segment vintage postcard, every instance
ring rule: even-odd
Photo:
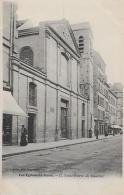
[[[1,174],[2,178],[0,186],[1,190],[1,194],[48,194],[74,194],[76,195],[84,193],[87,195],[94,194],[124,194],[123,181],[123,71],[124,58],[123,56],[124,44],[124,0],[51,0],[32,0],[28,1],[20,0],[15,1],[2,1],[0,6],[2,11],[1,18],[1,25],[2,33],[1,40],[2,50],[1,54],[2,58],[1,65],[1,115]]]

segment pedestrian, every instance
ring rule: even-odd
[[[105,137],[108,136],[108,133],[106,129],[104,132]]]
[[[92,138],[92,129],[90,127],[89,134],[89,138]]]
[[[97,128],[95,131],[96,139],[98,139],[98,135],[99,133]]]
[[[25,125],[22,125],[21,132],[21,137],[20,146],[26,146],[28,143],[28,138],[27,140],[28,135],[27,134],[27,129],[23,126]]]

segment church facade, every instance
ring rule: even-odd
[[[18,28],[18,38],[16,41],[17,55],[12,57],[13,75],[13,96],[24,111],[28,117],[14,116],[13,119],[13,138],[12,143],[19,143],[21,134],[20,129],[23,124],[28,130],[28,143],[39,142],[56,141],[62,139],[71,139],[84,137],[88,137],[88,123],[87,118],[88,98],[81,94],[80,87],[80,72],[81,68],[80,61],[80,53],[71,27],[65,19],[60,21],[40,23],[38,27],[30,28],[27,29],[22,26]]]

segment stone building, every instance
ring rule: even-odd
[[[117,115],[117,99],[116,95],[112,92],[110,85],[109,88],[109,126],[112,127],[112,125],[120,125],[118,124]]]
[[[123,127],[123,85],[120,83],[114,83],[111,87],[111,91],[116,95],[117,99],[117,124],[122,127]]]
[[[9,2],[4,1],[2,5],[3,5],[3,37],[3,86],[5,90],[10,90],[12,85],[11,73],[10,68],[11,64],[10,57],[15,51],[14,44],[16,34],[15,21],[16,23],[15,18],[16,6],[13,4]]]
[[[71,25],[74,33],[79,50],[81,55],[80,60],[81,67],[80,82],[81,93],[86,96],[87,96],[88,100],[88,113],[87,117],[88,125],[88,131],[92,129],[92,133],[94,133],[94,108],[93,89],[93,68],[92,47],[92,42],[93,37],[90,25],[88,24],[90,23],[78,23],[80,24],[75,24]]]
[[[29,143],[36,142],[44,142],[65,139],[81,138],[87,136],[87,114],[88,102],[87,97],[84,97],[80,92],[80,53],[71,27],[65,19],[60,21],[48,22],[41,22],[38,27],[26,28],[26,25],[21,25],[18,30],[18,39],[16,39],[17,51],[18,55],[16,57],[12,56],[13,76],[13,95],[18,103],[28,116],[28,118],[24,117],[13,117],[13,138],[12,143],[19,143],[20,137],[20,129],[22,124],[24,124],[28,130],[28,139]]]
[[[95,124],[95,128],[99,130],[99,134],[101,135],[105,133],[104,132],[106,129],[108,132],[109,127],[114,124],[117,124],[117,108],[116,106],[117,102],[117,98],[113,92],[112,93],[110,85],[107,82],[107,78],[105,70],[106,66],[105,62],[104,61],[98,52],[94,51],[93,52],[93,62],[94,66],[93,70],[94,90],[94,110]]]
[[[10,2],[4,1],[2,5],[3,5],[3,50],[2,49],[3,55],[3,127],[2,132],[3,144],[11,144],[12,142],[13,133],[12,132],[13,120],[13,116],[17,115],[26,116],[26,115],[19,105],[17,103],[13,96],[12,97],[13,91],[13,82],[12,65],[11,56],[16,55],[15,40],[16,36],[17,38],[16,23],[16,6],[14,3]]]
[[[104,120],[105,116],[105,97],[107,96],[104,96],[104,89],[105,73],[105,64],[101,57],[98,53],[99,52],[93,51],[93,59],[94,67],[93,71],[94,85],[94,110],[95,124],[95,128],[99,130],[99,135],[104,134],[104,130],[105,122]],[[107,115],[107,110],[106,113]]]

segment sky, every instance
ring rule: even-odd
[[[16,0],[18,7],[17,14],[19,19],[31,19],[36,25],[39,21],[52,20],[58,20],[64,18],[68,20],[71,24],[76,23],[85,22],[89,22],[91,26],[93,35],[93,45],[94,49],[98,51],[104,60],[106,64],[106,71],[108,79],[108,82],[112,83],[117,82],[123,82],[123,77],[124,67],[123,69],[124,61],[124,12],[123,14],[124,6],[124,0],[24,0]]]

